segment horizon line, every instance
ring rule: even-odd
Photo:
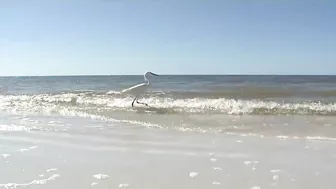
[[[336,76],[336,74],[158,74],[161,76]],[[58,75],[0,75],[0,77],[77,77],[82,76],[80,77],[91,76],[142,76],[145,74],[72,74],[74,75],[68,74],[62,74]]]

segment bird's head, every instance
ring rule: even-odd
[[[152,72],[146,72],[145,75],[146,77],[150,75],[159,76],[159,75]]]
[[[147,81],[148,81],[149,84],[149,80],[146,78],[150,75],[158,76],[160,75],[150,72],[146,72],[144,75],[144,80]]]

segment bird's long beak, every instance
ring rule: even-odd
[[[150,72],[151,74],[155,76],[159,76],[160,75]]]

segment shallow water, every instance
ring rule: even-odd
[[[273,77],[201,76],[180,77],[170,80],[173,76],[156,77],[153,90],[140,100],[150,103],[150,107],[138,106],[130,108],[131,97],[118,94],[119,90],[142,78],[138,76],[102,77],[47,77],[5,78],[1,79],[0,111],[0,188],[245,188],[249,189],[268,188],[334,188],[333,180],[336,170],[336,139],[335,126],[336,120],[333,99],[333,77]],[[260,87],[268,91],[259,91]]]
[[[151,106],[144,111],[165,114],[183,114],[198,113],[202,114],[257,115],[335,115],[336,111],[336,76],[331,76],[163,76],[156,78],[151,78],[151,90],[139,99]],[[138,110],[129,108],[134,97],[119,93],[123,89],[143,81],[142,76],[78,76],[76,77],[10,77],[0,78],[0,109],[17,112],[37,112],[61,114],[80,114],[87,113],[93,115],[104,115],[109,117],[117,111],[126,112]],[[137,105],[140,109],[144,109],[141,105]]]
[[[243,134],[233,135],[222,133],[206,133],[191,131],[182,131],[173,129],[147,128],[137,124],[121,123],[119,124],[82,118],[66,117],[54,117],[1,115],[0,132],[0,167],[0,188],[23,188],[27,187],[34,188],[116,188],[120,187],[137,188],[244,188],[333,188],[332,176],[336,171],[335,157],[336,158],[335,142],[332,140],[297,137],[248,135]]]

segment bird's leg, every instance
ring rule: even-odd
[[[136,99],[135,97],[132,103],[132,108],[134,106],[134,102],[137,100],[137,96]]]
[[[136,102],[139,104],[142,104],[148,106],[148,104],[146,103],[139,102],[137,98]]]

